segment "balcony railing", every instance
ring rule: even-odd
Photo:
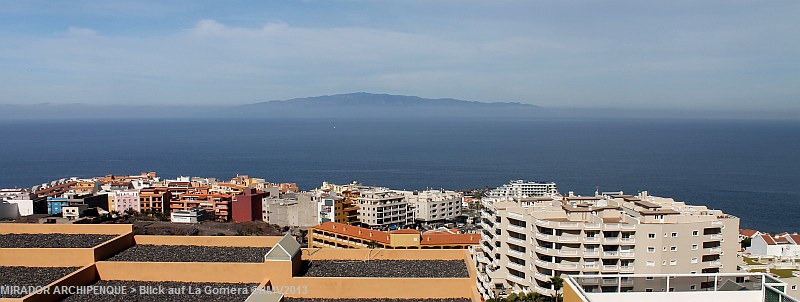
[[[722,252],[722,249],[719,247],[715,247],[713,248],[709,248],[708,251],[709,253],[718,254]]]
[[[627,265],[629,266],[620,266],[620,271],[626,272],[633,271],[634,271],[634,266],[633,266]]]
[[[619,230],[620,228],[620,224],[604,224],[603,227],[604,230]]]
[[[513,231],[519,233],[525,233],[526,230],[525,227],[510,224],[507,225],[507,230],[509,231]]]
[[[595,270],[599,269],[599,265],[595,264],[584,264],[583,267],[586,270]]]
[[[552,241],[551,237],[555,237],[552,235],[550,235],[537,232],[536,234],[535,232],[535,237],[538,239],[550,241]]]
[[[513,219],[520,220],[524,220],[524,215],[519,213],[508,211],[507,214],[508,217]]]
[[[557,268],[562,269],[576,269],[578,266],[578,264],[572,263],[559,263],[557,266]]]
[[[619,256],[619,252],[617,251],[604,251],[603,254],[605,256],[614,257]]]
[[[615,271],[619,269],[619,266],[615,265],[603,265],[602,268],[605,271]]]
[[[552,277],[538,272],[534,272],[533,274],[535,279],[545,282],[549,282],[551,278]]]
[[[526,268],[526,266],[522,264],[519,264],[515,262],[509,261],[507,264],[507,265],[509,268],[513,268],[519,270],[525,270]]]
[[[600,223],[584,223],[584,229],[588,229],[593,230],[602,228]]]
[[[633,238],[621,238],[620,241],[622,243],[632,244],[635,243],[635,239]]]
[[[712,239],[723,239],[723,235],[721,234],[711,234],[710,237]]]
[[[599,255],[599,251],[595,250],[585,250],[584,252],[584,256],[595,256]]]
[[[636,228],[636,226],[632,224],[621,224],[620,227],[621,229],[626,230],[635,230]]]
[[[527,242],[523,239],[521,239],[509,236],[507,239],[507,242],[512,243],[519,245],[523,245]]]
[[[510,256],[514,256],[519,258],[523,258],[527,255],[523,252],[522,252],[512,249],[508,249],[507,254]]]
[[[600,238],[598,237],[587,237],[583,238],[586,243],[600,242]]]
[[[580,228],[580,224],[577,222],[560,222],[558,225],[559,228],[566,229],[575,229]]]
[[[633,251],[624,251],[619,253],[620,257],[633,257],[635,256]]]
[[[560,249],[559,251],[558,249],[558,254],[561,255],[578,255],[578,251],[576,250],[566,250]]]
[[[580,237],[576,236],[558,236],[558,240],[562,242],[578,242],[580,239]]]
[[[519,277],[515,275],[509,273],[507,276],[508,280],[510,280],[516,283],[525,284],[527,283],[527,280],[525,278]]]
[[[713,267],[721,267],[722,265],[722,263],[720,261],[717,260],[709,262],[709,265]]]
[[[550,227],[550,222],[548,221],[542,220],[538,220],[538,218],[535,222],[535,225],[543,227]]]

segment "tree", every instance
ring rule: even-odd
[[[555,289],[555,293],[552,297],[553,302],[557,302],[561,300],[560,296],[559,291],[562,288],[564,280],[559,276],[555,276],[551,277],[550,282],[553,286],[554,291]]]
[[[748,238],[743,239],[741,243],[741,248],[743,248],[743,249],[751,246],[751,238],[748,237]]]
[[[371,240],[367,245],[368,248],[373,249],[377,248],[378,246],[377,241],[375,240]]]

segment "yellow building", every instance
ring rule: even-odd
[[[418,231],[406,229],[389,232],[378,231],[334,222],[327,222],[311,228],[308,234],[309,248],[379,248],[402,249],[465,249],[479,243],[480,234],[458,234],[444,233],[422,234]]]

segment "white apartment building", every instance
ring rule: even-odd
[[[554,182],[536,182],[521,180],[514,180],[487,193],[487,196],[495,198],[510,197],[522,198],[529,197],[541,197],[553,195],[557,195],[558,193],[556,185]]]
[[[737,260],[739,219],[718,210],[711,210],[703,206],[692,206],[666,198],[650,196],[645,191],[636,196],[620,194],[611,196],[605,195],[588,197],[572,196],[529,197],[523,198],[483,198],[481,218],[482,238],[480,246],[473,249],[473,257],[478,266],[478,287],[485,297],[491,297],[502,291],[507,293],[536,291],[545,294],[553,294],[549,279],[554,276],[592,274],[643,274],[736,272]]]
[[[111,203],[110,210],[115,211],[119,213],[123,213],[129,209],[139,212],[141,211],[140,198],[138,190],[120,190],[116,191],[112,191],[108,193],[111,199]]]
[[[746,252],[754,256],[777,258],[800,259],[800,235],[796,234],[781,234],[773,236],[769,234],[761,234],[751,239],[751,246],[746,249]]]
[[[358,213],[358,217],[361,224],[369,228],[382,228],[382,229],[395,227],[400,228],[413,222],[414,213],[408,210],[408,201],[405,195],[399,193],[385,188],[367,188],[369,189],[359,190],[359,197],[356,202],[359,208]]]
[[[419,222],[438,222],[454,218],[461,214],[462,202],[463,198],[460,193],[454,191],[438,190],[428,190],[424,191],[399,191],[407,198],[409,210],[413,215],[413,220]]]

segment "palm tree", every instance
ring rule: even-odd
[[[560,299],[559,290],[562,288],[564,280],[559,276],[554,276],[550,278],[550,282],[553,286],[555,293],[552,297],[552,300],[555,302],[562,300]]]

